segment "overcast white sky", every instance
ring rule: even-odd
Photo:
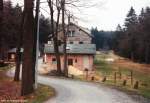
[[[76,10],[71,8],[71,11],[75,13],[73,14],[81,20],[77,20],[79,25],[90,28],[92,27],[96,27],[97,26],[99,30],[115,30],[117,25],[119,24],[123,25],[124,21],[125,18],[128,12],[131,7],[132,6],[133,6],[137,13],[138,15],[141,10],[142,7],[150,6],[150,0],[93,0],[93,3],[97,3],[97,5],[93,7],[89,8],[80,8],[80,12]],[[49,14],[42,10],[41,12],[45,15],[48,16],[48,15]],[[43,8],[48,9],[45,4],[42,4],[41,7],[45,7]],[[20,1],[22,0],[12,0],[13,3],[17,3],[15,2]],[[88,0],[87,1],[83,0],[84,2],[88,2]],[[40,0],[42,1],[44,0]]]

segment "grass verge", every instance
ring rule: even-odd
[[[55,90],[51,87],[43,85],[40,84],[38,88],[34,93],[30,95],[25,97],[25,100],[29,101],[26,103],[42,103],[47,100],[55,96]]]
[[[4,67],[0,67],[0,103],[2,99],[3,100],[6,100],[11,102],[11,100],[19,100],[17,101],[24,100],[28,102],[26,103],[42,103],[47,100],[53,97],[54,95],[55,97],[55,91],[52,87],[44,85],[39,84],[38,88],[35,91],[35,92],[27,96],[22,97],[21,95],[20,97],[21,92],[20,94],[21,90],[21,83],[19,82],[15,82],[14,83],[13,78],[10,78],[6,76],[6,71],[11,68],[8,66]]]

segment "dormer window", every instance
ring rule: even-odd
[[[70,30],[68,33],[68,37],[74,37],[75,35],[75,31],[74,30]]]

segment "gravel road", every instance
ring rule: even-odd
[[[91,83],[85,82],[75,81],[60,79],[47,77],[39,76],[38,78],[38,82],[42,84],[49,85],[55,88],[56,92],[57,92],[57,96],[56,97],[51,99],[44,103],[141,103],[139,102],[134,101],[131,97],[124,93],[117,90],[102,86],[103,85],[99,85]]]
[[[52,98],[44,103],[150,103],[148,102],[142,102],[137,99],[137,100],[130,98],[132,97],[123,92],[119,91],[118,90],[103,86],[103,85],[93,83],[77,81],[65,79],[60,79],[51,77],[41,76],[39,74],[38,79],[38,83],[44,84],[50,86],[51,86],[55,89],[57,93],[56,97]],[[7,72],[7,75],[12,77],[14,76],[15,68],[13,68]]]

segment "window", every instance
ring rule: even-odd
[[[83,44],[83,42],[79,42],[79,44]]]
[[[70,46],[68,46],[67,45],[66,50],[70,50]]]
[[[70,37],[71,33],[71,31],[68,31],[68,37]]]
[[[75,31],[73,30],[68,32],[68,37],[74,37],[75,35]]]
[[[73,44],[73,42],[70,42],[70,44]]]
[[[68,59],[68,65],[72,65],[73,67],[73,59]]]
[[[77,63],[77,59],[75,59],[75,63]]]
[[[52,64],[56,64],[57,63],[56,58],[52,58]]]
[[[11,54],[11,59],[15,59],[15,54]]]
[[[72,31],[72,37],[76,36],[75,35],[75,31]]]

